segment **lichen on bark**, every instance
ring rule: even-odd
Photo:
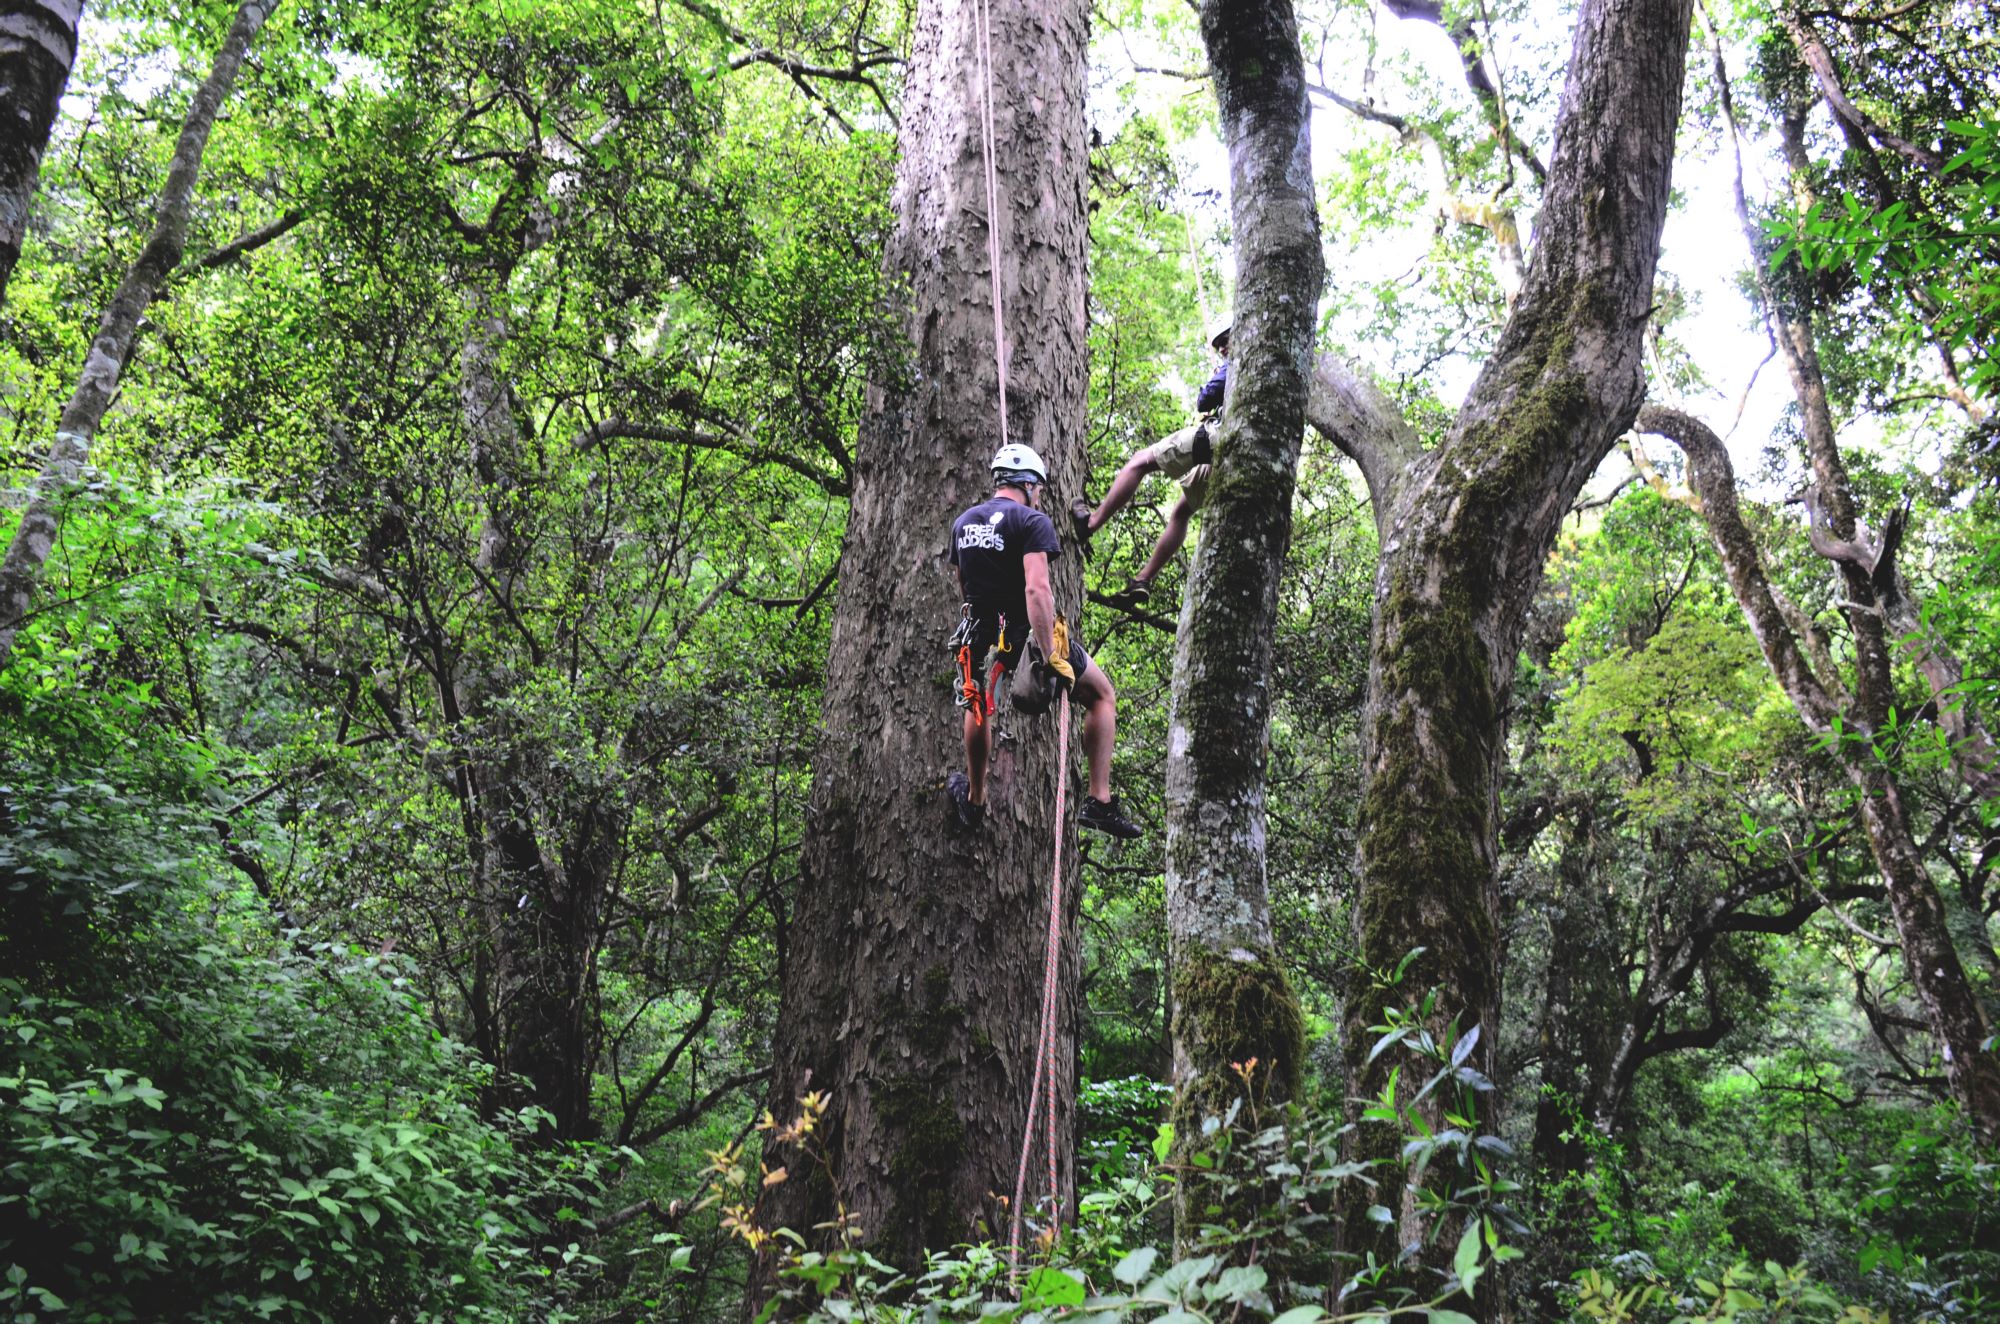
[[[1444,441],[1426,453],[1377,422],[1365,392],[1329,390],[1316,418],[1335,428],[1331,440],[1358,460],[1370,487],[1382,543],[1364,737],[1357,941],[1363,966],[1384,971],[1422,947],[1392,998],[1412,1001],[1437,989],[1434,1034],[1451,1020],[1485,1030],[1471,1062],[1491,1076],[1499,1006],[1496,790],[1505,744],[1504,704],[1526,618],[1552,541],[1571,500],[1636,412],[1643,395],[1641,349],[1667,201],[1691,6],[1688,0],[1588,0],[1580,7],[1552,160],[1525,285],[1492,354]],[[1400,1214],[1385,1230],[1364,1217],[1366,1199],[1342,1212],[1344,1249],[1393,1256],[1413,1240],[1438,1246],[1392,1164],[1373,1198]],[[1350,1098],[1378,1095],[1392,1067],[1391,1056],[1368,1057],[1382,991],[1358,979],[1348,998],[1345,1032]],[[1353,1134],[1354,1158],[1395,1158],[1394,1128],[1370,1125]],[[1433,1124],[1441,1101],[1422,1105]]]

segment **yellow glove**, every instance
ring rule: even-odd
[[[1052,652],[1046,663],[1049,669],[1062,680],[1065,687],[1073,686],[1076,678],[1069,660],[1069,646],[1067,626],[1063,617],[1057,616],[1052,629]]]

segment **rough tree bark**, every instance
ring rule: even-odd
[[[1989,1142],[2000,1140],[2000,1057],[1983,1047],[1992,1030],[1952,943],[1945,907],[1922,859],[1893,768],[1873,746],[1894,687],[1889,654],[1869,570],[1843,559],[1855,633],[1856,694],[1841,698],[1835,681],[1817,673],[1773,594],[1752,536],[1740,517],[1728,452],[1711,428],[1681,411],[1650,405],[1639,416],[1638,427],[1676,441],[1688,456],[1691,482],[1733,590],[1772,669],[1808,728],[1828,742],[1860,796],[1859,811],[1884,886],[1912,981],[1930,1026],[1943,1048],[1947,1082],[1975,1128]],[[1885,577],[1894,576],[1893,558],[1885,555],[1872,569]],[[1844,496],[1845,474],[1828,473]],[[1853,533],[1851,503],[1847,509],[1849,541]],[[1822,461],[1837,466],[1837,453]]]
[[[1173,988],[1173,1073],[1183,1136],[1198,1136],[1201,1116],[1221,1110],[1242,1087],[1230,1064],[1258,1060],[1258,1082],[1280,1099],[1296,1092],[1303,1050],[1301,1015],[1275,951],[1266,882],[1264,793],[1269,734],[1269,684],[1279,584],[1290,534],[1292,500],[1310,378],[1318,296],[1324,277],[1310,160],[1309,117],[1296,17],[1289,0],[1242,6],[1208,0],[1201,13],[1230,161],[1238,276],[1230,391],[1216,443],[1216,472],[1184,604],[1175,660],[1166,780],[1166,895]]]
[[[958,618],[959,593],[943,555],[950,517],[990,492],[988,462],[1000,439],[971,0],[923,0],[908,70],[887,270],[908,286],[902,316],[915,356],[908,379],[874,386],[859,440],[804,850],[804,876],[783,975],[770,1107],[786,1119],[807,1089],[828,1092],[831,1111],[813,1141],[828,1162],[829,1183],[796,1153],[769,1155],[794,1175],[770,1192],[766,1221],[807,1233],[843,1206],[879,1256],[909,1264],[927,1247],[1005,1231],[997,1192],[1011,1191],[1033,1068],[1052,849],[1073,863],[1074,833],[1054,820],[1056,720],[1001,713],[985,826],[970,836],[948,828],[942,778],[963,759],[943,642]],[[1086,374],[1084,85],[1087,15],[1079,0],[1035,0],[992,9],[991,39],[1011,438],[1035,447],[1050,465],[1055,508],[1081,485]],[[1054,1127],[1065,1202],[1072,1188],[1075,947],[1063,961]],[[1057,609],[1079,602],[1080,574],[1071,556],[1054,564]]]
[[[1486,1027],[1474,1063],[1490,1074],[1500,987],[1497,967],[1496,798],[1509,688],[1527,612],[1558,526],[1576,493],[1636,413],[1644,394],[1640,351],[1667,202],[1691,8],[1689,0],[1589,0],[1581,7],[1527,283],[1490,358],[1443,443],[1424,453],[1337,360],[1322,358],[1308,419],[1357,460],[1368,480],[1382,541],[1364,733],[1357,947],[1368,966],[1385,970],[1421,946],[1406,976],[1411,993],[1438,986],[1442,1018]],[[1369,1061],[1367,1027],[1381,1010],[1357,995],[1349,1004],[1350,1096],[1376,1096],[1386,1083],[1392,1054]],[[1396,1245],[1420,1241],[1424,1230],[1413,1194],[1390,1187],[1376,1196],[1399,1216]],[[1386,1124],[1369,1123],[1357,1133],[1358,1154],[1393,1157],[1400,1139]],[[1352,1249],[1395,1250],[1369,1241],[1370,1223],[1347,1218],[1342,1234]]]
[[[245,0],[238,10],[206,79],[197,89],[184,120],[159,198],[154,229],[106,308],[71,397],[60,416],[55,436],[27,507],[0,566],[0,669],[6,666],[21,623],[32,602],[35,585],[59,532],[61,496],[81,477],[93,441],[137,341],[141,319],[181,261],[202,160],[213,124],[254,38],[276,6],[277,0]]]
[[[0,305],[4,305],[7,288],[25,237],[31,201],[37,185],[40,165],[76,53],[81,0],[0,0]]]

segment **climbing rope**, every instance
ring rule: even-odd
[[[1022,1213],[1039,1112],[1043,1112],[1050,1208],[1050,1238],[1058,1232],[1061,1212],[1056,1133],[1056,1013],[1062,930],[1062,847],[1070,719],[1068,691],[1061,697],[1055,809],[1054,855],[1041,1016],[1027,1118],[1010,1215],[1010,1268],[1018,1273]],[[1002,255],[1000,202],[996,163],[990,0],[975,0],[975,40],[980,90],[979,98],[991,301],[998,396],[999,441],[1003,447],[1009,443],[1006,341],[1002,294]],[[968,659],[963,670],[963,687],[969,694],[976,686]],[[1067,652],[1067,641],[1058,636],[1055,646]]]
[[[989,0],[975,0],[976,51],[979,75],[983,167],[987,222],[987,237],[994,332],[994,348],[998,385],[998,417],[1000,442],[1003,447],[1009,443],[1007,403],[1007,373],[1002,298],[999,193],[997,181]]]
[[[1038,1107],[1046,1084],[1046,1116],[1044,1120],[1049,1188],[1049,1233],[1051,1244],[1059,1231],[1061,1208],[1056,1141],[1056,1012],[1062,929],[1062,838],[1067,777],[1070,718],[1069,694],[1063,691],[1059,716],[1058,775],[1054,823],[1054,852],[1041,1017],[1036,1054],[1035,1070],[1010,1217],[1010,1271],[1018,1275],[1021,1227],[1029,1166],[1036,1132]]]

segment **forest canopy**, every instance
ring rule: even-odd
[[[1824,7],[1675,0],[920,4],[31,0],[0,22],[0,816],[0,1306],[9,1320],[1241,1319],[1974,1320],[2000,1302],[2000,596],[2000,24],[1971,0]],[[947,531],[988,482],[1003,438],[1037,447],[1053,603],[1117,694],[1111,781],[1136,841],[1084,832],[1090,686],[1050,715],[994,712],[991,804],[968,828],[946,791],[966,760]],[[1130,466],[1203,413],[1213,475],[1182,549],[1148,565],[1189,489]],[[1084,538],[1068,513],[1131,497]],[[1227,357],[1227,404],[1194,403]],[[1031,1098],[1052,1139],[1022,1152]]]

